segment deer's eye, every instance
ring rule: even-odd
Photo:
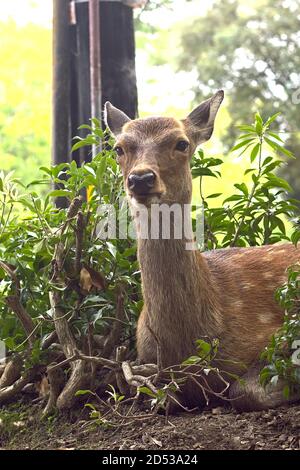
[[[184,152],[189,146],[189,142],[188,142],[184,140],[181,140],[177,142],[175,149],[179,151]]]
[[[114,149],[118,156],[120,156],[124,155],[124,151],[123,151],[122,147],[118,146],[117,145]]]

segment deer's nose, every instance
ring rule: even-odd
[[[151,189],[154,185],[155,183],[156,175],[151,171],[148,172],[143,174],[133,174],[129,175],[128,180],[128,188],[133,192],[139,195],[144,194],[148,194]]]

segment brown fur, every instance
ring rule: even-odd
[[[186,240],[138,239],[138,257],[141,269],[143,289],[144,307],[138,322],[137,335],[138,358],[143,362],[155,362],[157,358],[157,339],[160,345],[163,366],[177,364],[195,352],[195,339],[206,335],[220,340],[219,358],[237,361],[249,367],[246,377],[248,386],[243,391],[236,382],[232,387],[231,397],[236,397],[245,392],[244,397],[236,402],[241,409],[258,409],[280,404],[283,400],[282,394],[277,391],[265,392],[258,384],[259,359],[260,354],[283,321],[283,312],[274,299],[275,290],[286,281],[286,270],[289,265],[300,260],[300,252],[291,244],[246,248],[233,248],[202,253],[185,249]],[[129,200],[136,200],[150,206],[154,196],[161,203],[173,203],[186,204],[191,202],[192,184],[189,162],[197,144],[210,137],[215,116],[222,99],[220,93],[200,106],[183,121],[178,121],[172,118],[150,118],[131,121],[127,119],[121,131],[116,133],[117,145],[125,152],[119,159]],[[127,177],[133,173],[143,173],[152,170],[156,176],[156,182],[149,195],[138,198],[127,187]],[[194,387],[185,389],[186,398],[194,403],[201,400]],[[222,368],[229,372],[242,373],[243,366],[222,364]],[[177,151],[175,145],[181,139],[189,141],[189,148],[184,152]],[[107,122],[114,133],[113,124],[108,107],[107,112]]]

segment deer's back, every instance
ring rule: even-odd
[[[283,311],[275,299],[275,292],[287,279],[287,268],[292,264],[300,260],[300,249],[296,249],[292,244],[279,244],[259,247],[220,249],[203,253],[219,293],[219,299],[224,320],[224,333],[221,348],[225,355],[249,364],[255,361],[268,342],[273,333],[282,325]]]

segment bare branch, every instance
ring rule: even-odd
[[[81,260],[83,245],[84,232],[85,226],[85,222],[83,214],[80,210],[77,215],[76,224],[76,231],[75,229],[76,237],[76,244],[75,265],[75,275],[79,275],[81,267]]]
[[[155,394],[159,393],[158,392],[157,388],[152,384],[151,380],[147,377],[140,375],[133,374],[133,371],[131,366],[129,362],[127,361],[126,361],[122,363],[122,368],[124,375],[125,379],[129,385],[133,386],[138,388],[145,385]]]
[[[42,350],[47,350],[53,343],[57,341],[57,335],[56,330],[54,330],[42,341],[41,346]]]
[[[108,358],[120,342],[122,332],[123,322],[125,317],[124,306],[124,297],[123,286],[118,286],[117,298],[116,313],[115,320],[112,327],[111,331],[105,343],[102,354],[103,356]]]
[[[118,389],[119,389],[121,393],[126,395],[128,391],[128,386],[126,381],[120,370],[116,370],[116,378]],[[116,352],[116,362],[119,364],[123,362],[125,360],[127,349],[125,346],[118,346]]]
[[[0,389],[3,388],[7,387],[13,384],[16,380],[20,378],[22,369],[23,362],[19,355],[15,355],[14,357],[10,359],[8,363],[5,366],[5,367],[4,371],[0,379]]]
[[[47,404],[43,412],[43,416],[48,416],[54,412],[56,408],[56,403],[65,382],[65,378],[63,370],[60,368],[55,369],[51,369],[51,364],[47,369],[47,375],[49,383],[50,388],[50,392]]]
[[[25,309],[21,303],[19,296],[15,295],[10,296],[6,297],[5,301],[9,308],[14,312],[21,323],[24,330],[27,336],[28,341],[31,347],[34,341],[34,331],[35,327],[32,319]]]
[[[72,358],[75,354],[77,350],[77,345],[66,318],[65,318],[61,309],[61,296],[59,291],[53,291],[49,293],[50,303],[53,313],[53,317],[58,338],[64,353],[67,359]],[[75,398],[75,392],[81,388],[86,381],[86,377],[84,375],[84,362],[81,360],[76,360],[76,362],[71,362],[71,366],[72,370],[71,375],[64,389],[58,398],[57,405],[59,409],[69,408],[73,405]]]
[[[0,389],[0,404],[1,404],[11,399],[23,389],[25,385],[32,381],[36,375],[37,369],[38,368],[34,367],[30,369],[29,369],[17,380],[11,385]]]

